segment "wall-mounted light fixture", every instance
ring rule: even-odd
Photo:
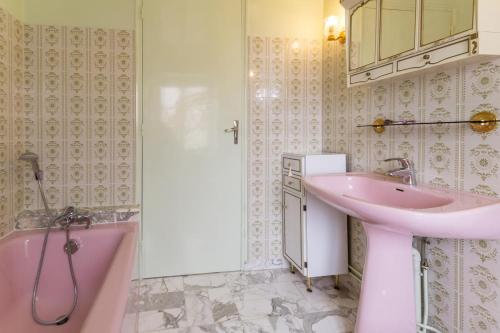
[[[346,42],[346,37],[345,26],[341,21],[338,16],[330,16],[326,18],[325,23],[325,34],[327,38],[328,41],[338,41],[342,44]]]

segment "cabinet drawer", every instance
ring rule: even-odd
[[[356,74],[350,76],[350,84],[354,84],[366,82],[371,80],[375,80],[384,76],[385,76],[389,75],[393,73],[393,63],[389,63],[389,64],[369,70]]]
[[[469,54],[469,40],[468,39],[459,42],[436,49],[430,51],[416,56],[401,60],[397,62],[397,71],[403,71],[412,69],[416,69],[438,64],[445,61]]]
[[[299,159],[290,158],[286,157],[283,157],[283,168],[285,172],[287,172],[291,169],[293,171],[301,173],[302,171],[301,164],[301,160]]]
[[[299,192],[303,192],[302,191],[301,179],[288,176],[289,175],[283,175],[283,184],[284,186],[292,189]]]

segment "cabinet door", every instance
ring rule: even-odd
[[[303,260],[302,253],[302,201],[301,197],[288,193],[290,192],[283,191],[284,209],[283,217],[284,239],[284,251],[287,257],[295,263],[298,267],[302,269],[302,264]]]
[[[416,27],[416,12],[417,0],[381,0],[380,29],[380,44],[379,59],[383,60],[393,56],[401,54],[415,49]]]
[[[474,0],[422,0],[421,10],[422,22],[420,46],[424,46],[437,41],[474,29]]]
[[[370,64],[375,63],[376,53],[376,38],[377,16],[377,1],[373,0],[369,0],[353,10],[350,17],[349,38],[349,69],[353,70]]]

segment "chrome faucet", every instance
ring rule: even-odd
[[[82,214],[77,211],[75,207],[71,206],[67,206],[64,210],[62,214],[58,216],[53,220],[53,224],[58,224],[64,229],[68,229],[72,224],[79,225],[85,225],[85,229],[89,229],[92,223],[93,218],[89,215]]]
[[[401,164],[401,168],[396,169],[388,171],[386,174],[393,177],[398,177],[402,178],[403,183],[408,185],[413,186],[417,184],[416,177],[416,172],[414,167],[414,163],[410,160],[406,158],[391,158],[384,160],[386,162],[397,161]]]

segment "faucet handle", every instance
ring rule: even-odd
[[[73,224],[82,224],[86,225],[87,230],[94,221],[94,217],[90,213],[81,211],[72,206],[67,206],[63,211],[63,213],[58,216],[53,220],[52,224],[59,224],[62,228],[67,229]]]
[[[72,206],[68,206],[66,207],[65,207],[63,212],[62,215],[68,216],[72,216],[76,214],[76,208]]]
[[[410,169],[410,168],[413,169],[414,165],[413,161],[407,158],[389,158],[384,160],[385,162],[398,161],[401,165],[403,168]]]
[[[90,215],[84,214],[78,214],[80,215],[76,215],[73,220],[73,223],[83,225],[85,225],[86,230],[87,229],[91,228],[90,227],[94,222],[94,217]]]
[[[63,226],[67,225],[71,219],[75,216],[76,212],[76,208],[72,206],[68,206],[64,208],[63,212],[56,216],[52,221],[53,225],[57,223]]]

